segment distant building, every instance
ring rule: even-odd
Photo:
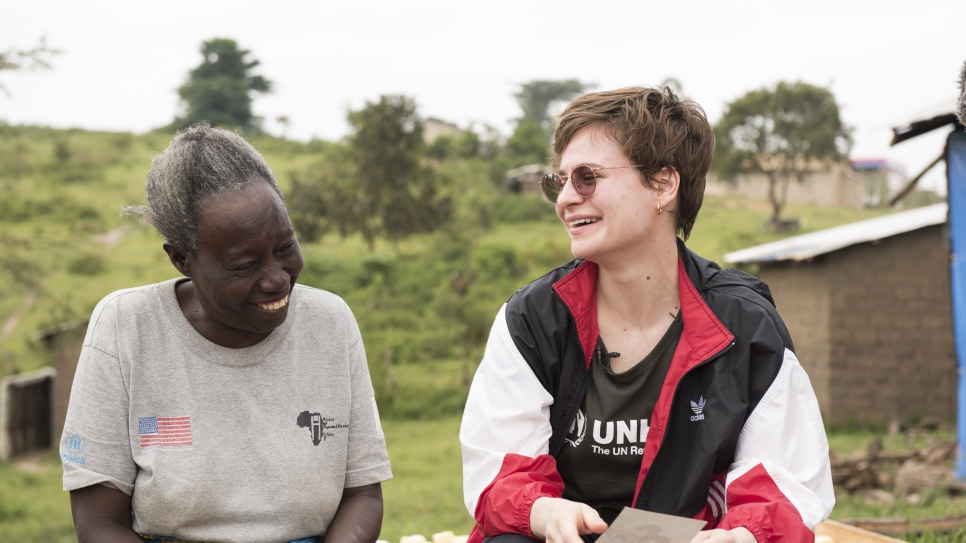
[[[802,182],[791,180],[788,185],[787,203],[806,204],[830,207],[842,207],[861,208],[865,207],[865,195],[866,189],[864,181],[851,167],[848,163],[837,163],[825,170],[806,173]],[[713,173],[708,175],[707,190],[708,194],[737,195],[756,200],[769,201],[769,179],[763,174],[741,174],[732,180],[720,179]]]
[[[434,118],[428,118],[423,123],[423,140],[427,143],[431,143],[441,136],[446,136],[452,138],[460,136],[463,132],[457,125]]]
[[[794,342],[799,359],[809,375],[827,423],[883,423],[933,416],[952,420],[956,412],[957,365],[953,330],[946,203],[941,203],[782,240],[724,255],[727,263],[758,266],[757,275],[768,284]]]
[[[505,191],[512,193],[527,193],[542,194],[541,188],[539,184],[543,176],[549,172],[549,168],[542,164],[529,164],[507,171],[505,176],[504,187]]]
[[[905,184],[906,176],[903,168],[884,159],[851,159],[850,164],[864,182],[865,188],[864,202],[866,207],[883,207],[887,205],[890,196],[895,193]]]

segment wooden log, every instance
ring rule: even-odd
[[[913,493],[928,489],[938,488],[954,482],[953,474],[949,468],[944,465],[938,465],[913,459],[905,462],[898,468],[896,476],[895,493],[900,496],[906,496]]]

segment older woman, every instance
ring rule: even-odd
[[[358,327],[346,303],[331,293],[295,284],[304,262],[275,177],[257,151],[237,134],[199,124],[179,134],[154,161],[145,186],[147,205],[128,209],[158,228],[170,261],[183,277],[111,294],[99,303],[92,314],[72,390],[61,450],[64,461],[64,489],[69,491],[77,534],[81,542],[205,541],[258,542],[321,541],[370,542],[378,538],[382,517],[381,482],[392,477]]]
[[[714,145],[714,134],[701,108],[663,88],[629,88],[578,97],[561,115],[553,140],[557,173],[546,175],[541,185],[570,236],[575,259],[516,292],[499,312],[470,392],[461,429],[465,502],[477,522],[470,543],[494,537],[493,543],[542,539],[555,543],[579,543],[596,538],[625,506],[708,521],[695,541],[731,542],[812,541],[811,527],[827,517],[834,503],[825,435],[816,399],[765,284],[748,274],[721,268],[689,251],[684,245],[700,208]]]

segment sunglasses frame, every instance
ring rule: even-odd
[[[552,203],[556,204],[556,201],[568,181],[573,184],[575,191],[585,199],[593,195],[596,189],[597,181],[597,177],[596,172],[603,170],[643,167],[640,165],[633,165],[609,167],[592,167],[586,164],[580,164],[573,168],[569,176],[563,176],[552,172],[544,175],[538,183],[541,185],[541,191],[546,199]],[[588,194],[582,194],[580,184],[573,179],[573,173],[580,168],[587,168],[594,177],[594,182]],[[553,199],[548,193],[546,188],[550,186],[560,186],[560,191]]]

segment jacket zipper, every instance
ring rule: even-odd
[[[633,504],[634,508],[643,509],[647,503],[652,484],[652,479],[653,467],[657,465],[661,454],[664,449],[664,439],[661,443],[645,479],[642,483],[641,491],[635,504]],[[668,416],[668,426],[672,418],[677,401],[675,401],[680,384],[687,376],[698,368],[708,364],[720,357],[728,351],[736,344],[733,340],[732,342],[710,357],[693,367],[684,374],[678,382],[672,395],[671,406]],[[667,433],[667,425],[665,428],[665,436]]]
[[[584,372],[578,374],[577,381],[577,394],[571,395],[571,401],[567,406],[565,412],[564,423],[559,441],[552,450],[548,451],[550,455],[556,458],[565,441],[566,433],[575,418],[581,402],[584,396],[587,376],[591,367],[587,365]],[[552,288],[552,294],[557,301],[565,307],[571,316],[572,326],[572,330],[575,337],[579,337],[576,328],[576,320],[567,305],[560,297],[556,290]],[[600,349],[595,346],[595,352]]]

